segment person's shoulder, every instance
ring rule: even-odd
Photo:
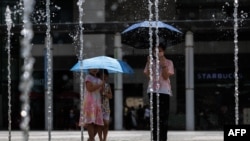
[[[166,57],[166,61],[169,65],[174,66],[174,64],[172,60],[167,58]]]
[[[88,74],[85,76],[85,80],[88,81],[94,79],[94,77],[92,75]]]
[[[171,59],[167,58],[166,59],[167,62],[171,62],[172,64],[173,61]]]
[[[90,74],[86,74],[85,78],[90,78],[92,76]]]

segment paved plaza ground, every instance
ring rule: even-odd
[[[168,136],[169,140],[167,141],[223,141],[223,131],[169,131]],[[150,141],[150,132],[148,131],[140,131],[136,130],[132,131],[127,131],[123,130],[125,131],[110,131],[108,137],[108,141]],[[51,134],[51,141],[81,141],[81,131],[52,131]],[[48,132],[46,131],[30,131],[29,134],[30,134],[29,141],[48,141]],[[11,131],[11,141],[23,141],[22,134],[22,132],[18,131]],[[0,131],[0,141],[9,141],[9,132],[7,131]],[[84,141],[87,141],[87,133],[88,132],[84,131]],[[97,137],[96,136],[96,141],[98,141]]]

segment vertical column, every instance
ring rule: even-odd
[[[3,114],[2,107],[3,109],[2,94],[4,93],[3,90],[4,86],[3,85],[3,73],[1,70],[0,75],[0,83],[1,81],[0,85],[1,83],[0,88],[0,115],[4,115]],[[3,40],[5,39],[1,38],[0,41],[0,70],[4,69],[3,68],[2,65],[3,67],[4,52],[4,45]],[[3,128],[3,116],[0,116],[0,128]]]
[[[114,118],[115,122],[114,123],[115,127],[114,128],[115,130],[119,130],[123,129],[123,83],[122,74],[120,73],[116,73],[114,77],[114,85],[115,89],[114,96],[115,108],[114,115],[115,113]],[[114,47],[115,45],[114,55],[116,59],[122,59],[122,52],[121,45],[122,47],[121,41],[121,37],[120,33],[116,33],[114,39]]]
[[[193,37],[193,33],[190,31],[189,30],[186,34],[185,39],[185,46],[186,46],[185,50],[185,54],[186,58],[185,57],[186,79],[186,116],[186,130],[194,130],[195,128],[195,122],[194,117],[195,119],[194,108],[194,62],[193,55],[194,57],[193,50],[193,44],[194,46]]]
[[[3,102],[2,101],[2,94],[0,92],[0,115],[4,115],[3,114],[2,109]],[[3,128],[3,121],[2,116],[0,116],[0,128]],[[0,75],[1,75],[1,74],[0,73]],[[2,86],[1,85],[1,87],[2,87]]]

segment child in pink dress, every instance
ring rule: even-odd
[[[84,124],[88,131],[89,137],[88,141],[94,141],[94,140],[96,133],[100,134],[103,124],[104,126],[103,120],[103,116],[101,102],[101,96],[100,92],[103,86],[103,81],[96,76],[98,72],[98,69],[90,69],[89,72],[90,73],[86,75],[85,80],[84,98],[83,103],[83,122],[79,123],[82,124]],[[102,141],[102,139],[99,140]]]

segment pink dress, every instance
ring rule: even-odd
[[[83,122],[80,121],[80,125],[83,124],[88,124],[93,123],[97,125],[104,125],[103,120],[102,108],[101,103],[101,98],[100,89],[97,90],[92,92],[87,91],[86,86],[85,87],[84,92],[83,109]],[[101,82],[101,80],[100,79],[88,74],[85,78],[85,83],[88,81],[94,84],[100,84]]]

